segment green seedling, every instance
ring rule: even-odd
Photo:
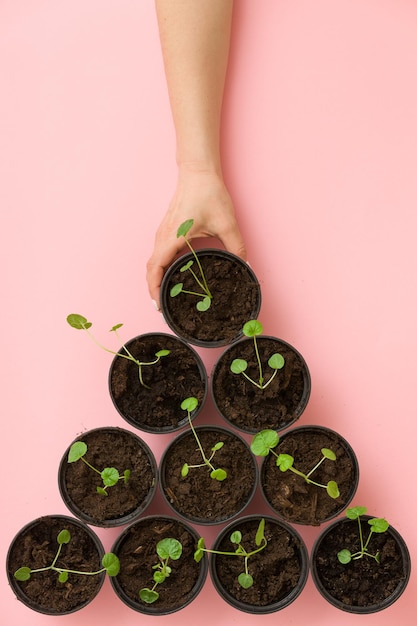
[[[204,538],[200,537],[197,544],[197,548],[194,554],[195,561],[198,562],[202,559],[204,553],[218,554],[219,555],[240,557],[244,559],[244,571],[239,574],[238,581],[242,588],[247,589],[253,585],[253,578],[249,572],[248,563],[250,557],[262,551],[267,545],[267,541],[264,534],[265,524],[265,519],[262,517],[255,535],[255,544],[257,547],[251,551],[247,551],[242,544],[242,533],[238,530],[234,531],[230,536],[230,542],[236,546],[235,551],[220,551],[208,549],[205,546]]]
[[[196,408],[198,405],[198,400],[194,397],[188,397],[181,404],[181,408],[187,411],[189,424],[201,454],[203,461],[201,464],[192,465],[185,463],[181,470],[181,475],[184,477],[188,475],[190,469],[194,468],[198,468],[206,466],[210,469],[210,477],[218,481],[222,481],[226,479],[228,473],[223,469],[219,468],[215,468],[212,462],[216,452],[223,447],[224,443],[220,441],[215,444],[211,449],[211,455],[207,457],[200,441],[192,423],[191,414]]]
[[[265,383],[265,380],[256,337],[262,334],[263,330],[261,323],[257,320],[250,320],[243,325],[243,334],[249,338],[253,338],[255,353],[259,371],[259,380],[257,381],[251,378],[246,372],[248,365],[246,360],[238,358],[233,360],[230,367],[231,371],[235,374],[241,374],[254,385],[260,389],[264,389],[270,384],[277,374],[278,370],[282,369],[285,363],[284,357],[278,353],[274,353],[268,360],[268,364],[271,369],[274,370],[272,375]]]
[[[106,553],[101,560],[102,568],[94,572],[73,570],[64,568],[56,565],[61,553],[63,545],[67,544],[71,541],[71,536],[68,530],[64,529],[59,532],[57,538],[58,548],[52,563],[48,566],[36,569],[32,569],[28,567],[21,567],[14,573],[14,577],[21,582],[29,580],[32,574],[52,570],[58,574],[58,579],[60,583],[65,583],[68,579],[69,574],[92,576],[105,572],[110,576],[116,576],[119,572],[120,566],[118,557],[112,553]]]
[[[100,471],[88,462],[85,457],[87,450],[87,445],[81,441],[76,441],[71,446],[68,455],[68,463],[73,463],[80,460],[96,473],[100,475],[103,482],[103,486],[96,486],[97,493],[101,495],[108,496],[108,488],[114,485],[121,480],[127,483],[131,474],[130,470],[126,469],[121,477],[118,470],[112,467],[107,467]]]
[[[321,451],[322,456],[313,468],[307,473],[303,473],[294,467],[294,458],[288,454],[278,454],[273,450],[279,444],[279,436],[275,430],[265,429],[256,434],[253,438],[251,445],[251,450],[254,455],[264,457],[271,453],[276,456],[276,464],[282,472],[289,470],[301,477],[309,484],[312,484],[318,487],[326,489],[328,495],[335,500],[340,495],[338,486],[335,481],[329,481],[326,485],[314,481],[311,476],[326,459],[333,462],[337,459],[335,453],[331,450],[327,448],[322,448]]]
[[[184,290],[182,282],[175,284],[170,291],[170,296],[175,297],[182,293],[193,295],[200,298],[195,307],[202,312],[207,310],[211,307],[211,302],[213,297],[208,286],[206,278],[199,259],[187,236],[189,231],[194,223],[194,219],[188,219],[180,225],[177,231],[177,238],[183,237],[195,260],[190,259],[185,265],[180,268],[180,272],[183,273],[189,271],[202,292]],[[199,276],[193,269],[194,261],[195,261],[198,267]]]
[[[374,554],[368,553],[368,546],[374,533],[384,533],[389,527],[389,523],[383,518],[372,518],[367,521],[370,527],[368,536],[364,542],[361,521],[361,516],[366,513],[366,507],[360,506],[355,506],[357,507],[348,508],[346,512],[347,519],[357,520],[360,546],[360,550],[352,554],[348,549],[341,550],[337,555],[339,561],[343,564],[347,564],[353,560],[357,560],[366,556],[374,559],[379,565],[380,561],[380,554],[378,551]]]
[[[148,604],[154,603],[159,597],[159,593],[155,590],[157,586],[165,581],[170,575],[172,570],[169,564],[169,560],[177,560],[181,557],[182,551],[182,545],[178,540],[171,538],[165,538],[157,543],[156,550],[159,559],[159,563],[152,567],[155,571],[153,575],[154,585],[150,588],[142,588],[139,592],[139,596],[142,601]]]
[[[84,316],[77,314],[71,314],[67,316],[67,323],[72,327],[79,330],[83,330],[88,334],[95,344],[99,346],[102,349],[112,354],[133,362],[138,366],[139,380],[141,385],[149,389],[149,386],[144,383],[143,378],[143,367],[155,365],[159,362],[161,358],[170,354],[170,350],[162,349],[156,352],[154,356],[157,357],[153,360],[148,362],[141,361],[133,356],[121,340],[119,336],[118,331],[124,324],[117,324],[111,328],[109,332],[113,332],[121,343],[123,352],[116,352],[107,348],[97,341],[89,329],[91,328],[92,324]]]

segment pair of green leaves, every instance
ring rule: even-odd
[[[104,487],[98,486],[96,488],[97,493],[101,495],[108,496],[107,488],[114,486],[120,479],[127,483],[131,474],[130,470],[125,470],[122,477],[116,468],[110,467],[106,467],[101,471],[92,466],[85,458],[88,448],[84,441],[76,441],[71,446],[68,455],[68,463],[73,463],[82,460],[91,469],[100,475],[103,482]]]

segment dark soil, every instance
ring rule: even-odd
[[[268,365],[268,359],[275,353],[280,353],[285,359],[284,367],[278,371],[274,379],[268,387],[259,389],[241,374],[231,373],[230,366],[235,358],[245,359],[248,364],[246,374],[255,381],[259,381],[259,370],[252,339],[243,339],[226,350],[219,359],[213,372],[212,387],[215,404],[223,417],[236,427],[244,431],[254,433],[267,428],[278,430],[284,429],[298,419],[308,402],[310,391],[310,376],[304,360],[299,353],[286,343],[268,336],[257,337],[257,342],[266,384],[274,372]]]
[[[307,556],[302,560],[299,541],[282,526],[270,518],[266,518],[265,529],[265,536],[268,542],[265,549],[249,558],[248,563],[248,570],[254,581],[253,586],[248,589],[243,589],[238,582],[238,575],[244,571],[244,560],[240,557],[216,555],[212,563],[215,569],[218,580],[224,589],[236,600],[249,607],[266,607],[282,601],[296,588],[302,575],[302,562],[307,569]],[[248,552],[257,548],[254,541],[260,518],[241,522],[235,522],[231,531],[219,543],[214,546],[216,550],[233,552],[237,547],[229,541],[232,530],[240,530],[242,534],[242,539],[241,543]]]
[[[197,538],[180,521],[164,517],[151,517],[142,519],[130,526],[122,538],[118,547],[113,549],[117,554],[120,560],[120,572],[116,578],[111,579],[116,591],[121,590],[128,604],[137,610],[149,613],[172,612],[181,608],[190,602],[198,590],[198,585],[203,583],[205,578],[207,565],[203,562],[197,564],[194,560]],[[182,554],[179,560],[169,562],[172,571],[169,577],[157,587],[159,598],[154,604],[147,604],[139,599],[139,590],[146,587],[151,588],[153,584],[154,566],[160,562],[156,552],[156,543],[165,538],[176,538],[182,545]]]
[[[78,440],[84,441],[88,447],[85,459],[100,472],[107,467],[115,467],[121,477],[125,470],[130,470],[131,474],[127,482],[120,480],[114,485],[108,488],[106,496],[97,493],[96,488],[104,486],[100,476],[81,460],[71,463],[66,462],[68,452],[63,459],[60,470],[60,478],[63,482],[63,496],[68,496],[74,507],[74,514],[82,513],[86,522],[101,525],[110,520],[116,521],[134,512],[138,515],[149,502],[154,490],[156,475],[156,465],[145,445],[137,436],[123,429],[113,428],[100,428],[88,432],[80,436]]]
[[[307,483],[304,479],[289,470],[282,472],[276,465],[276,457],[271,453],[264,460],[261,472],[261,482],[267,500],[277,513],[289,522],[313,525],[317,525],[337,515],[347,506],[353,497],[357,487],[358,473],[355,456],[349,444],[332,431],[326,431],[322,428],[306,426],[294,429],[283,435],[274,451],[278,454],[288,454],[294,457],[294,467],[306,474],[321,460],[321,448],[330,448],[337,456],[336,462],[326,459],[312,475],[312,479],[326,486],[329,481],[336,481],[341,495],[336,499],[331,498],[324,489]]]
[[[150,432],[168,432],[179,428],[188,419],[180,406],[183,399],[192,396],[197,398],[201,407],[206,394],[206,376],[203,364],[194,349],[172,335],[166,334],[150,334],[137,337],[126,344],[131,354],[142,362],[149,362],[155,359],[155,353],[162,349],[167,349],[171,351],[169,355],[164,357],[155,365],[143,367],[143,380],[147,388],[140,384],[137,364],[121,357],[115,357],[110,371],[109,384],[115,405],[124,418],[135,427]]]
[[[379,565],[373,558],[366,557],[356,560],[344,565],[338,561],[337,553],[345,548],[354,553],[360,549],[357,521],[344,520],[328,531],[316,554],[316,572],[321,583],[331,596],[347,606],[347,611],[351,607],[374,607],[378,610],[385,607],[380,605],[394,593],[398,593],[400,588],[405,586],[407,580],[406,565],[396,540],[389,530],[381,534],[374,534],[369,545],[369,550],[372,555],[380,551],[380,561]],[[368,537],[369,529],[368,522],[364,519],[361,523],[364,537]]]
[[[13,544],[8,562],[8,570],[11,576],[20,567],[25,566],[35,569],[49,566],[53,561],[58,547],[57,538],[60,531],[64,529],[70,530],[71,538],[70,543],[63,546],[57,565],[69,569],[75,569],[81,571],[98,571],[101,567],[101,560],[102,556],[93,540],[85,529],[68,521],[53,516],[41,518],[38,523],[25,530],[20,540]],[[21,582],[15,581],[29,602],[33,602],[35,610],[57,613],[66,613],[82,607],[97,594],[103,581],[104,575],[88,576],[70,574],[66,583],[59,582],[57,573],[50,571],[34,573],[28,581]]]
[[[225,442],[223,447],[215,453],[212,463],[215,468],[223,468],[227,473],[227,479],[220,481],[210,478],[210,471],[206,466],[198,468],[190,468],[187,477],[181,477],[181,470],[184,464],[193,465],[202,463],[202,457],[192,433],[188,432],[176,439],[169,447],[160,468],[161,485],[166,497],[177,512],[197,523],[221,523],[237,514],[248,502],[255,488],[257,473],[255,460],[247,445],[236,434],[221,428],[203,427],[195,428],[206,456],[210,455],[211,448],[219,441]]]
[[[225,345],[230,343],[240,336],[244,323],[257,317],[260,307],[260,287],[251,269],[243,261],[230,257],[221,257],[218,253],[198,251],[198,255],[210,290],[213,296],[210,308],[202,313],[195,308],[199,298],[195,296],[182,293],[175,297],[169,295],[171,288],[182,281],[184,290],[195,291],[200,291],[193,277],[189,271],[182,273],[178,270],[189,260],[193,258],[191,254],[184,256],[176,271],[172,270],[172,275],[167,278],[165,295],[162,295],[162,306],[164,314],[167,318],[172,317],[171,326],[177,334],[192,343],[199,342],[218,342],[218,345]],[[193,268],[197,266],[195,262]]]

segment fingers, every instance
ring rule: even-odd
[[[246,261],[247,259],[247,254],[245,245],[242,236],[236,222],[234,227],[222,233],[218,233],[218,237],[222,242],[227,251],[232,253]]]
[[[147,279],[149,293],[154,304],[157,310],[160,310],[160,288],[165,271],[165,270],[171,263],[178,252],[182,249],[178,241],[170,245],[156,241],[153,253],[147,263],[146,281]]]

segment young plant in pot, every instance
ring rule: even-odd
[[[299,595],[305,586],[308,575],[308,556],[306,546],[297,532],[288,524],[269,516],[250,515],[234,521],[220,532],[211,549],[206,548],[204,538],[199,538],[195,554],[197,562],[207,552],[210,556],[210,573],[215,589],[223,599],[236,609],[253,614],[265,614],[275,612],[291,604]]]
[[[190,391],[199,399],[199,406],[192,418],[196,417],[203,406],[207,395],[207,375],[203,362],[195,350],[184,341],[166,333],[148,333],[140,335],[125,343],[122,342],[119,332],[122,325],[118,324],[110,329],[122,347],[117,351],[109,349],[96,340],[90,329],[92,325],[85,317],[77,314],[72,314],[67,317],[68,322],[74,329],[83,330],[102,349],[114,355],[109,374],[109,391],[115,408],[128,423],[136,428],[151,433],[166,433],[175,431],[183,427],[185,422],[184,415],[179,406],[184,394]]]
[[[204,426],[194,427],[190,416],[198,399],[191,397],[185,399],[181,404],[183,410],[187,412],[190,428],[176,437],[167,447],[160,462],[160,480],[162,493],[170,507],[178,514],[188,520],[198,524],[215,524],[224,522],[239,514],[251,500],[257,485],[257,465],[247,443],[240,436],[228,429],[218,426]]]
[[[38,612],[49,615],[63,615],[77,611],[91,602],[100,590],[106,574],[114,577],[119,571],[119,559],[112,553],[105,553],[100,540],[90,528],[80,521],[61,515],[41,517],[29,523],[18,532],[10,545],[7,556],[7,572],[9,583],[17,598],[30,608]]]
[[[214,347],[223,346],[231,343],[241,336],[241,328],[246,319],[258,315],[261,303],[261,295],[259,283],[252,269],[240,258],[226,251],[211,248],[195,251],[191,244],[189,233],[193,225],[193,219],[189,219],[178,227],[177,237],[183,239],[190,251],[175,261],[167,271],[161,285],[161,309],[167,324],[176,334],[190,343],[204,347]]]
[[[111,579],[112,586],[118,597],[128,606],[138,612],[150,615],[166,615],[182,609],[194,600],[203,587],[208,571],[208,562],[206,557],[197,563],[193,558],[198,535],[194,529],[186,523],[169,516],[152,515],[142,518],[129,525],[118,538],[111,549],[120,559],[120,572],[116,577]]]
[[[267,428],[282,430],[298,419],[306,407],[310,395],[311,385],[309,370],[302,355],[289,344],[280,339],[262,334],[263,330],[262,324],[256,319],[251,319],[244,324],[242,330],[244,337],[224,351],[217,361],[212,371],[211,388],[214,402],[220,414],[233,426],[245,432],[254,433]]]
[[[152,500],[157,486],[157,467],[155,458],[149,446],[133,432],[114,427],[103,427],[88,431],[75,439],[68,448],[61,459],[58,475],[58,482],[61,495],[69,510],[81,520],[95,526],[110,527],[124,525],[143,513]]]
[[[276,431],[269,429],[262,430],[252,438],[251,449],[254,455],[263,459],[260,474],[260,483],[263,494],[267,502],[277,515],[288,522],[311,525],[318,525],[340,514],[350,503],[356,492],[359,479],[359,469],[356,456],[350,444],[340,435],[331,429],[321,426],[301,426],[288,431],[280,437]]]
[[[322,596],[335,607],[350,613],[361,614],[368,614],[377,612],[387,608],[397,601],[405,589],[409,581],[411,564],[408,548],[403,538],[384,518],[377,518],[366,515],[366,507],[356,506],[347,509],[346,517],[335,521],[322,531],[315,543],[311,555],[311,570],[314,583]]]

